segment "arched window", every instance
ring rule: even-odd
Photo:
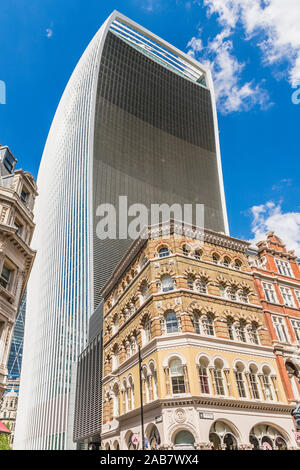
[[[237,385],[238,392],[240,397],[242,398],[246,398],[247,397],[245,384],[244,377],[244,366],[242,363],[238,363],[236,367],[235,374],[236,381]]]
[[[172,393],[174,394],[178,394],[185,393],[184,368],[180,359],[172,359],[169,366],[170,368],[170,373],[172,389]]]
[[[116,315],[114,318],[112,328],[112,334],[114,334],[118,331],[119,323],[119,317]]]
[[[239,320],[241,321],[238,321],[234,324],[236,337],[238,341],[247,342],[246,337],[246,324],[244,320]]]
[[[118,347],[116,344],[113,350],[112,361],[112,370],[115,370],[119,365],[119,352]]]
[[[161,282],[162,290],[163,292],[167,292],[172,290],[174,289],[174,285],[172,277],[170,275],[166,275],[162,277]]]
[[[133,409],[134,405],[134,386],[132,377],[129,377],[128,381],[127,396],[128,407],[128,411],[130,411]]]
[[[144,344],[148,343],[151,340],[152,336],[151,325],[151,321],[148,315],[147,315],[144,321]]]
[[[234,432],[228,424],[221,421],[216,421],[211,427],[209,435],[209,439],[213,444],[213,450],[223,450],[221,449],[230,450],[237,450],[238,448],[237,438]]]
[[[193,314],[193,321],[194,329],[196,334],[200,334],[201,333],[200,324],[200,317],[199,313],[195,312]]]
[[[115,384],[113,388],[113,417],[116,418],[119,416],[119,388],[117,384]]]
[[[142,297],[142,301],[144,302],[148,299],[149,295],[149,290],[148,285],[146,281],[143,281],[140,288],[141,295]]]
[[[196,283],[196,290],[200,293],[207,293],[207,281],[205,279],[201,278],[202,279],[197,279],[195,285]]]
[[[239,260],[235,260],[234,263],[234,268],[237,270],[241,270],[242,264]]]
[[[204,315],[202,315],[202,321],[203,331],[205,335],[209,335],[214,336],[214,324],[212,315],[208,314]]]
[[[220,295],[222,298],[226,298],[227,296],[226,285],[224,283],[220,283],[219,285],[219,289]]]
[[[152,361],[149,366],[152,379],[152,399],[155,400],[158,398],[157,380],[157,374],[156,370],[155,365]]]
[[[158,253],[160,258],[167,257],[168,257],[170,253],[168,248],[166,247],[162,247],[159,251]]]
[[[249,296],[249,291],[246,289],[241,289],[239,292],[239,300],[244,303],[249,303],[249,299],[248,294]]]
[[[179,449],[183,450],[194,449],[194,446],[195,438],[189,431],[183,430],[177,433],[175,437],[174,446],[175,444],[175,449]]]
[[[219,264],[220,258],[221,257],[217,254],[215,252],[212,256],[213,263],[218,264]]]
[[[229,300],[236,301],[237,299],[237,289],[234,287],[229,287],[227,290],[227,297]]]
[[[198,260],[201,260],[202,256],[202,251],[198,249],[199,250],[195,250],[194,253],[194,258]]]
[[[274,427],[269,425],[264,424],[260,424],[255,426],[251,429],[249,439],[251,444],[253,444],[256,451],[261,449],[266,450],[271,450],[275,449],[280,450],[288,450],[288,446],[286,441],[282,434]]]
[[[253,399],[260,399],[257,376],[257,370],[256,366],[252,365],[249,368],[249,378],[251,394]]]
[[[200,389],[201,393],[208,394],[210,393],[209,386],[208,366],[208,359],[206,358],[202,358],[200,359],[199,370],[199,375]]]
[[[187,278],[187,285],[189,290],[194,290],[194,276],[192,275],[188,275]]]
[[[170,312],[165,316],[166,330],[167,334],[173,333],[177,333],[179,331],[178,324],[177,316],[176,316],[175,312]]]
[[[158,430],[156,426],[153,426],[150,433],[149,438],[149,445],[150,449],[155,450],[157,450],[158,449],[161,442],[160,435]]]
[[[270,370],[268,367],[264,366],[263,369],[262,382],[263,386],[263,390],[264,398],[269,401],[273,401],[274,399],[272,391],[272,386],[270,376],[271,371]]]
[[[250,342],[254,344],[259,344],[258,329],[258,325],[254,322],[252,322],[250,326],[249,324],[248,330],[248,334]]]
[[[223,258],[223,266],[228,267],[230,266],[231,262],[230,258],[226,256]]]
[[[224,379],[222,370],[223,368],[223,364],[220,360],[216,360],[215,363],[215,367],[213,370],[214,383],[215,387],[215,394],[220,395],[224,396],[225,394]]]

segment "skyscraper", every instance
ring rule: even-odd
[[[128,196],[128,204],[141,203],[148,207],[154,203],[201,203],[205,205],[205,227],[228,233],[228,228],[220,156],[216,108],[210,71],[193,59],[117,12],[113,12],[97,33],[82,56],[71,77],[57,109],[44,150],[38,176],[40,195],[36,205],[37,228],[34,240],[37,255],[28,290],[23,364],[15,444],[15,448],[46,449],[66,449],[67,430],[70,426],[70,387],[72,375],[72,366],[86,343],[88,319],[100,302],[100,290],[131,243],[130,239],[100,240],[95,233],[98,221],[97,208],[102,202],[117,206],[120,194]]]
[[[24,333],[25,322],[26,306],[26,293],[25,293],[21,302],[21,304],[17,314],[16,321],[14,327],[13,334],[9,356],[7,368],[8,368],[8,375],[11,379],[15,379],[20,377],[22,362],[23,349]]]

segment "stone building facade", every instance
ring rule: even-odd
[[[0,400],[5,390],[7,374],[7,364],[15,319],[21,302],[35,256],[35,252],[30,247],[32,237],[34,229],[33,214],[34,201],[37,195],[37,189],[35,181],[31,174],[22,170],[15,170],[16,159],[6,146],[0,146]]]
[[[9,437],[11,448],[14,440],[14,435],[16,419],[18,402],[18,393],[13,390],[9,390],[3,397],[2,402],[0,408],[0,420],[7,426],[10,431],[10,435]]]
[[[216,232],[191,229],[183,235],[180,224],[173,223],[151,229],[147,239],[140,238],[135,241],[115,270],[103,289],[104,305],[103,399],[102,444],[103,449],[133,449],[142,447],[138,349],[140,348],[142,359],[141,373],[145,444],[146,448],[171,449],[231,449],[296,448],[292,415],[293,405],[289,402],[273,352],[273,344],[256,290],[247,256],[248,243]]]
[[[249,256],[255,283],[262,305],[266,323],[268,327],[280,376],[288,401],[294,405],[300,403],[300,277],[300,269],[294,251],[288,250],[283,242],[273,232],[269,232],[264,240],[257,244],[257,252],[253,251]]]

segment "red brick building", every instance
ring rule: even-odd
[[[255,283],[261,302],[273,345],[276,359],[288,400],[292,403],[300,403],[300,336],[300,270],[296,255],[293,250],[288,251],[284,243],[273,232],[269,232],[265,240],[257,243],[257,251],[250,252],[249,259],[253,273]]]

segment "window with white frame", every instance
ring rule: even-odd
[[[184,369],[180,359],[173,359],[170,363],[170,373],[172,388],[172,393],[175,394],[185,393]]]
[[[265,367],[264,366],[263,371],[262,380],[264,396],[265,396],[265,399],[273,401],[271,400],[275,399],[273,398],[272,387],[270,376],[270,372],[269,368]]]
[[[179,330],[178,326],[178,322],[177,317],[175,312],[170,312],[166,315],[165,319],[166,325],[166,330],[167,334],[173,333],[177,333]]]
[[[160,258],[167,257],[170,255],[169,249],[166,247],[162,247],[159,251],[158,253]]]
[[[277,300],[274,287],[273,284],[264,282],[262,283],[263,287],[265,296],[267,301],[270,302],[276,303],[277,301]]]
[[[286,326],[284,318],[275,316],[272,317],[273,322],[279,341],[285,342],[289,342],[288,337]]]
[[[249,325],[247,330],[250,342],[254,344],[259,344],[258,329],[258,325],[254,322],[252,322],[251,325]]]
[[[239,395],[241,398],[246,398],[246,390],[244,378],[244,368],[243,364],[239,363],[236,367],[235,374],[236,381]]]
[[[206,358],[202,358],[201,357],[198,372],[199,370],[199,377],[200,387],[201,393],[208,394],[210,393],[209,386],[208,366],[208,359]]]
[[[286,306],[293,307],[295,306],[294,301],[291,290],[289,288],[280,286],[280,290],[283,298],[284,299],[284,303]]]
[[[200,332],[200,315],[198,313],[194,312],[193,315],[193,321],[194,329],[196,334],[200,334],[201,330]]]
[[[237,340],[243,342],[247,342],[246,337],[246,323],[244,320],[240,320],[240,321],[235,322],[234,326],[235,328],[235,332]]]
[[[239,290],[239,300],[244,303],[249,303],[249,299],[248,294],[249,296],[249,291],[246,289],[243,289]]]
[[[298,303],[300,309],[300,290],[294,290]]]
[[[207,335],[213,336],[214,334],[214,326],[213,317],[209,314],[205,314],[207,315],[202,315],[202,325],[204,334]]]
[[[300,344],[300,321],[298,320],[291,320],[291,322],[296,338],[298,343]]]
[[[162,291],[165,292],[166,292],[170,291],[174,289],[174,283],[172,277],[168,275],[166,275],[162,277],[161,282]]]
[[[290,263],[287,261],[282,260],[278,259],[275,259],[275,260],[277,267],[279,273],[286,276],[292,277],[292,273]]]
[[[213,375],[214,379],[215,389],[217,395],[225,395],[224,379],[223,374],[223,370],[222,372],[223,365],[219,363],[218,362],[215,366],[215,367],[213,370]]]
[[[259,391],[257,375],[257,369],[255,366],[251,365],[249,368],[249,379],[251,394],[253,399],[260,399],[260,395]]]
[[[188,275],[187,280],[188,289],[190,290],[194,290],[194,276],[192,275]]]

